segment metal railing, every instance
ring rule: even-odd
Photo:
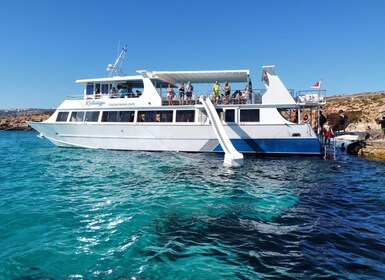
[[[266,91],[265,89],[252,89],[252,92],[246,92],[243,90],[231,90],[229,97],[227,99],[224,90],[220,90],[220,96],[216,99],[211,89],[204,93],[200,93],[196,91],[193,93],[190,104],[194,104],[199,103],[199,97],[203,95],[211,99],[212,102],[218,104],[262,104],[262,97]],[[308,90],[298,91],[294,94],[294,89],[287,89],[296,102],[309,105],[321,104],[325,104],[326,96],[326,90]],[[67,98],[72,100],[91,99],[104,99],[127,98],[137,98],[136,94],[126,94],[121,96],[117,95],[103,94],[91,94],[86,96],[80,95],[75,95],[67,96]],[[179,93],[176,92],[171,102],[174,105],[182,104]],[[163,105],[168,105],[168,97],[163,95],[165,93],[157,91],[162,98]],[[186,93],[184,96],[183,104],[187,104]]]
[[[303,91],[298,91],[296,94],[296,96],[293,96],[298,103],[313,104],[322,104],[326,103],[326,90],[301,90]]]

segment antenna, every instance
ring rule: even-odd
[[[122,71],[121,66],[124,60],[127,50],[127,45],[125,45],[122,49],[119,55],[114,64],[109,64],[106,69],[108,71],[110,71],[110,73],[109,77],[111,77],[114,72],[115,74],[115,76],[125,76],[124,72]]]

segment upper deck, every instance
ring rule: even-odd
[[[83,96],[72,97],[71,99],[97,100],[98,99],[107,100],[114,103],[121,103],[122,99],[128,104],[141,106],[148,105],[156,106],[173,105],[193,105],[198,103],[201,95],[211,98],[216,104],[227,105],[260,104],[286,104],[292,107],[303,106],[308,107],[325,105],[326,91],[322,90],[312,90],[295,92],[292,90],[287,90],[277,76],[275,75],[274,66],[268,66],[263,68],[262,80],[265,84],[266,89],[253,89],[249,70],[192,71],[137,71],[141,75],[129,76],[118,76],[105,78],[87,79],[77,80],[76,83],[81,83],[85,85]],[[194,88],[190,98],[187,97],[185,92],[182,96],[178,91],[178,86],[182,83],[186,84],[190,81]],[[219,81],[220,87],[220,96],[215,100],[212,87],[215,81]],[[169,84],[175,93],[169,97],[166,90]],[[231,90],[227,90],[227,95],[224,86],[225,82],[229,83]],[[263,98],[268,90],[276,92],[271,93],[267,98]]]

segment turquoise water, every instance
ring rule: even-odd
[[[336,161],[300,157],[280,158],[246,157],[244,166],[237,169],[223,168],[221,155],[178,153],[129,152],[58,148],[37,137],[35,132],[0,132],[1,163],[0,168],[0,279],[283,279],[385,279],[385,163],[339,154]]]

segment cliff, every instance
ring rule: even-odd
[[[343,110],[348,119],[345,128],[346,131],[359,131],[376,130],[380,130],[379,121],[385,114],[385,90],[380,92],[360,93],[356,94],[342,95],[327,97],[326,100],[326,104],[322,109],[324,115],[329,117],[336,130],[339,116],[339,111]]]

